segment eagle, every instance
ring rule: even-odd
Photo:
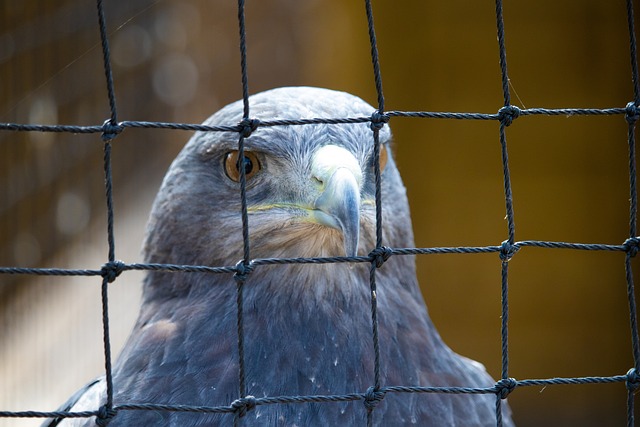
[[[245,411],[239,420],[241,426],[365,426],[369,415],[374,426],[496,426],[496,393],[379,393],[387,386],[493,388],[496,384],[481,364],[454,353],[443,341],[431,321],[417,281],[414,255],[393,255],[375,270],[379,356],[377,365],[372,336],[370,262],[256,264],[242,278],[244,372],[246,396],[240,395],[237,319],[237,274],[200,271],[147,271],[139,317],[113,368],[114,405],[151,403],[164,405],[227,406],[240,399],[285,396],[334,396],[371,391],[377,377],[381,386],[373,402],[360,399],[346,401],[257,404]],[[238,131],[196,131],[167,171],[150,214],[143,251],[147,263],[204,266],[234,266],[249,253],[252,259],[304,258],[368,256],[381,242],[388,248],[414,248],[413,231],[406,191],[393,158],[389,125],[377,123],[378,138],[373,138],[372,123],[364,121],[330,124],[312,120],[302,126],[291,123],[296,120],[371,117],[376,110],[363,100],[348,93],[312,87],[284,87],[249,96],[251,117],[264,123],[277,121],[281,125],[258,126],[244,140],[240,151]],[[157,410],[119,410],[108,420],[110,426],[230,426],[239,414]],[[101,376],[80,390],[60,409],[67,411],[95,411],[106,403],[106,380]],[[206,126],[229,126],[243,121],[245,103],[239,101],[226,106],[205,121]],[[46,426],[91,426],[97,421],[94,417],[48,419]],[[376,160],[380,171],[381,235],[376,230]],[[243,236],[241,180],[244,184],[248,236]],[[501,403],[502,425],[513,426],[509,406]]]

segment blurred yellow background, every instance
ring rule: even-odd
[[[524,248],[510,261],[510,375],[517,379],[621,375],[633,366],[623,254]],[[219,0],[136,0],[106,3],[119,119],[198,123],[241,95],[236,2]],[[629,235],[629,193],[627,124],[623,116],[553,117],[519,117],[507,130],[515,213],[516,239],[621,244]],[[107,259],[101,136],[1,132],[0,137],[0,262],[1,266],[97,268]],[[480,112],[495,113],[503,104],[496,35],[495,3],[490,1],[373,1],[387,110]],[[522,108],[623,107],[633,98],[625,1],[586,0],[509,2],[503,5],[512,103]],[[95,5],[81,0],[58,0],[47,2],[0,2],[0,122],[97,125],[109,117]],[[98,278],[0,276],[0,410],[50,410],[103,369]],[[498,122],[394,118],[390,124],[395,136],[395,153],[410,197],[417,247],[497,245],[507,238]],[[354,93],[375,105],[376,99],[363,1],[273,0],[246,4],[250,93],[278,86],[301,85],[322,86]],[[431,255],[417,257],[420,281],[432,318],[447,343],[457,352],[483,362],[494,377],[500,376],[500,261],[497,254],[477,255]],[[117,259],[138,263],[145,220],[165,169],[191,134],[187,132],[127,129],[113,143]],[[519,426],[613,426],[626,424],[626,391],[623,383],[608,385],[561,386],[519,388],[508,397]],[[126,272],[110,288],[115,355],[137,314],[140,274]],[[0,425],[33,425],[32,421],[0,419]],[[637,256],[633,266],[636,279],[640,276]]]

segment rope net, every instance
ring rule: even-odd
[[[102,407],[82,412],[56,411],[0,411],[0,418],[32,417],[39,418],[96,417],[98,425],[105,425],[121,411],[142,410],[234,414],[235,425],[241,425],[242,417],[258,405],[317,402],[362,401],[367,411],[367,425],[373,425],[376,404],[388,393],[441,393],[494,394],[496,406],[496,426],[502,426],[502,402],[509,394],[522,387],[616,383],[623,384],[627,391],[627,425],[634,426],[634,396],[640,382],[640,351],[634,283],[631,264],[640,247],[640,238],[637,234],[637,197],[635,151],[635,128],[640,112],[640,83],[638,70],[633,7],[632,0],[627,0],[630,63],[633,86],[632,100],[625,106],[601,109],[589,108],[519,108],[511,103],[502,1],[496,0],[495,13],[503,102],[496,113],[480,113],[386,110],[371,0],[364,0],[377,105],[371,116],[355,117],[337,117],[330,119],[301,118],[297,120],[252,120],[249,98],[249,87],[244,0],[238,0],[237,11],[241,65],[242,98],[244,103],[244,119],[239,123],[230,123],[224,127],[183,123],[118,120],[118,110],[110,61],[110,48],[102,0],[97,0],[97,14],[110,115],[104,123],[89,126],[0,123],[0,130],[7,132],[49,132],[101,134],[104,145],[104,164],[108,257],[101,269],[79,269],[0,267],[0,275],[93,276],[102,278],[101,293],[104,357],[104,371],[107,385],[106,402]],[[117,260],[114,238],[114,222],[111,149],[113,140],[121,133],[130,128],[237,133],[239,156],[243,156],[244,142],[258,127],[301,126],[312,124],[350,125],[357,123],[370,123],[374,145],[377,220],[375,249],[368,256],[313,258],[251,258],[247,210],[245,169],[240,168],[244,257],[237,265],[216,266],[126,263]],[[237,314],[239,398],[225,406],[204,406],[114,403],[109,318],[109,286],[123,272],[132,270],[186,272],[233,273],[236,280]],[[371,314],[371,337],[375,354],[374,381],[368,389],[358,393],[335,395],[257,397],[247,396],[246,387],[244,351],[243,288],[246,279],[258,266],[303,263],[339,263],[344,262],[370,264]],[[406,255],[493,253],[498,255],[501,263],[501,376],[494,385],[486,388],[407,386],[385,386],[380,379],[379,343],[377,330],[376,271],[389,257]],[[500,142],[507,227],[506,238],[502,243],[490,246],[399,248],[384,247],[382,242],[379,154],[378,134],[381,128],[396,117],[493,121],[499,124],[498,138]],[[604,251],[624,253],[631,339],[634,364],[627,371],[611,376],[598,376],[532,379],[514,379],[509,374],[509,262],[522,247],[532,247],[581,251]],[[582,116],[608,115],[625,117],[628,129],[629,207],[629,237],[618,244],[598,244],[532,240],[516,241],[515,222],[507,141],[508,129],[517,119],[528,116]]]

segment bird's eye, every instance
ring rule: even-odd
[[[256,155],[252,152],[248,151],[244,151],[244,157],[242,161],[239,160],[239,151],[235,150],[227,153],[224,160],[225,172],[228,177],[235,182],[239,182],[240,180],[241,167],[244,167],[245,178],[249,179],[255,175],[261,168],[261,165]]]
[[[384,171],[388,158],[387,148],[385,144],[380,144],[379,158],[380,172]]]

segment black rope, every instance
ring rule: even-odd
[[[103,0],[97,0],[98,22],[102,47],[104,72],[106,80],[108,97],[110,109],[110,121],[113,125],[117,123],[117,115],[115,95],[114,85],[110,61],[110,56],[109,41],[106,26],[106,21],[104,15]]]
[[[374,22],[373,10],[372,9],[371,0],[365,0],[365,4],[368,27],[369,38],[370,40],[371,55],[374,74],[375,85],[378,102],[378,111],[382,114],[384,110],[384,97],[382,87],[382,80],[379,62],[378,50]]]
[[[527,247],[550,249],[564,249],[594,251],[624,252],[636,250],[640,241],[640,237],[635,237],[619,245],[609,244],[588,244],[564,242],[540,241],[524,241],[516,242],[510,246],[509,252]],[[459,246],[447,247],[407,248],[395,248],[381,247],[390,255],[426,255],[496,253],[505,251],[504,243],[500,245],[494,245],[471,247]],[[233,274],[238,272],[238,266],[225,266],[217,267],[190,265],[148,263],[134,263],[128,264],[120,262],[120,271],[151,271],[174,272],[193,272],[219,274],[224,273],[229,273]],[[372,256],[379,256],[375,251],[372,255],[365,256],[347,257],[275,258],[253,258],[247,268],[252,269],[264,265],[295,264],[363,263],[369,263],[377,260]],[[45,268],[0,267],[0,274],[59,276],[99,276],[103,274],[103,270],[79,269]]]
[[[621,252],[633,251],[639,245],[640,237],[629,239],[620,245],[608,244],[588,244],[564,242],[540,241],[524,241],[516,242],[510,246],[510,251],[528,247],[548,249],[564,249],[594,251]],[[378,253],[374,251],[369,256],[343,257],[280,258],[253,258],[246,268],[252,270],[256,267],[267,265],[300,264],[360,263],[370,263],[377,260]],[[444,247],[408,248],[397,248],[381,247],[389,255],[423,255],[456,254],[499,253],[505,251],[504,243],[500,245],[495,245],[468,247],[462,246]],[[120,262],[119,271],[126,271],[196,272],[218,274],[238,273],[238,266],[230,266],[212,267],[208,266],[148,263],[134,263],[128,264]],[[44,268],[0,267],[0,274],[34,275],[53,276],[99,276],[103,274],[103,270],[79,269]]]
[[[109,44],[102,0],[97,0],[98,22],[102,46],[103,58],[103,65],[105,74],[110,111],[110,119],[104,122],[102,137],[104,141],[105,194],[107,205],[107,228],[108,250],[108,263],[102,268],[102,283],[101,290],[104,358],[105,366],[106,400],[105,404],[97,410],[96,424],[105,427],[116,414],[113,408],[113,401],[114,395],[109,324],[108,291],[109,283],[113,282],[120,273],[120,263],[115,262],[114,217],[111,160],[111,141],[122,129],[117,123],[117,114],[114,85],[111,68]]]
[[[369,388],[366,393],[364,403],[367,413],[367,427],[373,427],[374,421],[374,410],[379,402],[385,397],[381,390],[381,371],[380,366],[381,362],[378,326],[376,269],[381,267],[383,263],[389,255],[382,250],[382,211],[381,188],[380,155],[380,148],[379,132],[390,119],[384,113],[384,99],[375,28],[371,0],[365,0],[365,6],[375,85],[378,102],[378,109],[371,116],[371,128],[373,136],[374,177],[375,187],[376,227],[376,247],[371,255],[373,259],[370,268],[370,292],[372,336],[374,355],[374,386]]]
[[[634,95],[634,104],[639,107],[640,103],[640,84],[638,68],[637,54],[636,39],[634,19],[634,9],[633,0],[626,0],[627,10],[627,15],[628,29],[630,41],[629,45],[630,51],[630,58]]]
[[[250,253],[250,249],[246,187],[246,174],[243,161],[244,157],[244,135],[240,133],[238,148],[238,157],[240,176],[241,211],[242,223],[243,247],[243,258],[237,265],[237,271],[234,277],[236,279],[237,289],[236,303],[237,307],[237,327],[239,363],[238,367],[239,389],[239,397],[242,398],[246,393],[244,351],[244,331],[243,308],[243,290],[248,271],[249,273]],[[238,417],[235,418],[237,423]]]
[[[374,353],[374,384],[369,394],[369,398],[365,399],[365,406],[367,410],[367,422],[368,426],[371,426],[373,422],[373,411],[377,403],[381,398],[372,399],[371,396],[376,394],[381,389],[380,358],[380,348],[378,330],[377,305],[377,299],[376,268],[376,263],[372,261],[370,268],[370,274],[369,278],[370,284],[370,295],[372,327],[372,337]]]
[[[103,340],[105,361],[106,394],[107,398],[105,406],[99,412],[96,423],[101,426],[107,425],[110,418],[114,415],[112,411],[113,403],[113,388],[112,373],[111,350],[109,326],[108,295],[108,284],[116,279],[118,273],[113,273],[113,269],[107,268],[104,271],[101,290],[102,306]],[[107,221],[108,255],[109,265],[115,262],[115,248],[113,222],[113,206],[112,187],[111,164],[111,146],[110,142],[105,142],[104,149],[104,162],[107,208]]]
[[[504,27],[503,13],[502,0],[496,0],[496,13],[497,33],[499,49],[499,61],[501,70],[502,84],[502,88],[504,99],[504,106],[508,106],[511,104],[510,99],[509,81],[507,69],[506,54]]]
[[[244,142],[258,126],[258,122],[250,120],[250,115],[247,63],[245,15],[244,0],[238,0],[238,17],[240,50],[243,111],[243,120],[239,123],[238,158],[238,163],[241,205],[242,234],[243,238],[243,258],[237,265],[237,271],[234,277],[236,279],[237,289],[236,297],[237,315],[238,378],[239,384],[238,389],[239,399],[244,399],[247,394],[245,373],[244,332],[244,310],[243,306],[244,300],[243,293],[245,282],[250,271],[250,242],[246,187],[246,170],[244,164]],[[255,402],[250,405],[235,405],[234,410],[234,426],[238,426],[242,417],[255,406]]]
[[[42,411],[0,411],[0,418],[86,418],[98,415],[98,411],[81,411],[77,412],[65,411],[48,411],[50,412]]]
[[[393,386],[381,387],[378,393],[386,394],[391,393],[427,393],[450,394],[494,394],[501,395],[522,387],[539,387],[569,385],[588,385],[626,383],[640,384],[640,379],[634,368],[626,374],[604,377],[600,376],[517,380],[512,378],[501,380],[491,387],[437,387],[415,386]],[[142,403],[127,403],[114,406],[113,411],[117,412],[133,410],[147,410],[177,412],[212,413],[235,413],[240,405],[254,406],[278,404],[291,404],[345,402],[372,399],[376,399],[371,388],[363,393],[353,393],[334,395],[280,396],[270,396],[259,398],[249,396],[243,401],[233,401],[227,406],[195,406],[190,405]],[[84,418],[98,415],[98,411],[84,411],[80,412],[62,411],[0,411],[0,417],[29,418]]]
[[[640,79],[638,69],[633,0],[627,0],[627,16],[629,36],[630,59],[634,96],[634,101],[628,104],[626,110],[626,118],[628,126],[629,167],[630,189],[630,206],[629,239],[624,243],[627,249],[625,261],[625,271],[630,320],[630,324],[634,362],[634,368],[629,371],[626,383],[627,389],[627,427],[633,427],[635,423],[634,398],[638,383],[638,372],[640,372],[640,339],[638,330],[636,296],[631,265],[631,259],[638,253],[637,223],[637,198],[636,175],[637,177],[635,146],[636,141],[635,132],[636,124],[640,113],[638,108],[640,104]]]
[[[246,33],[244,5],[244,0],[238,0],[238,16],[239,30],[240,44],[241,66],[242,91],[243,109],[243,115],[244,119],[249,119],[249,99],[247,63],[246,40]]]
[[[284,119],[279,119],[260,121],[251,121],[249,127],[252,128],[282,126],[302,126],[316,124],[339,125],[345,125],[361,123],[373,123],[380,120],[389,120],[394,117],[411,118],[445,119],[466,120],[490,120],[503,121],[508,110],[503,110],[503,114],[479,113],[412,111],[387,111],[382,116],[329,118],[303,118],[294,120]],[[198,124],[142,121],[125,121],[112,125],[109,120],[110,129],[120,131],[127,128],[148,129],[163,129],[187,131],[218,132],[240,132],[246,127],[242,124],[231,124],[224,126],[217,126]],[[589,116],[612,115],[629,115],[629,106],[621,107],[600,109],[580,108],[564,108],[558,109],[538,108],[520,109],[511,105],[512,111],[517,108],[520,117],[527,116]],[[80,133],[105,133],[105,125],[82,126],[78,125],[42,125],[11,123],[0,123],[0,130],[23,132]]]
[[[510,126],[514,120],[521,115],[521,110],[510,103],[509,80],[507,66],[502,0],[496,0],[496,15],[499,55],[504,106],[498,112],[498,117],[500,121],[499,130],[499,137],[503,169],[503,176],[507,224],[508,222],[508,240],[502,243],[500,252],[501,264],[501,377],[500,382],[508,382],[514,388],[508,377],[509,356],[508,345],[508,262],[518,249],[513,246],[515,239],[515,230],[513,202],[506,136],[506,127]],[[502,427],[503,423],[502,416],[502,400],[507,398],[508,392],[496,392],[496,423],[498,427]]]
[[[518,380],[511,378],[498,381],[493,387],[436,387],[414,386],[391,386],[383,387],[377,392],[383,394],[396,393],[400,394],[411,393],[466,394],[470,395],[499,394],[508,393],[517,388],[526,387],[537,387],[571,385],[589,385],[633,382],[637,384],[640,380],[634,369],[626,374],[606,377],[601,376]],[[278,404],[294,404],[363,401],[376,398],[371,388],[364,392],[333,395],[277,396],[270,396],[259,398],[249,396],[243,400],[238,399],[225,406],[202,406],[190,405],[142,403],[127,403],[114,406],[113,410],[117,412],[143,410],[178,412],[209,413],[235,413],[238,407],[246,405],[255,407],[256,406]],[[31,411],[0,411],[0,417],[31,418],[83,418],[97,415],[99,411],[84,411],[80,412],[58,411],[45,412]]]

